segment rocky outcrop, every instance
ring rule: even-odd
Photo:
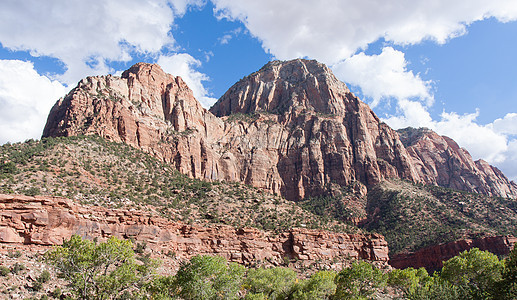
[[[61,136],[96,134],[113,141],[124,142],[144,150],[174,165],[179,171],[192,177],[207,180],[237,181],[281,194],[287,199],[296,200],[328,193],[338,193],[342,187],[359,183],[358,194],[364,196],[368,187],[388,178],[399,178],[499,196],[517,196],[517,187],[497,170],[482,162],[475,163],[451,141],[412,144],[406,149],[396,132],[380,121],[370,108],[351,93],[344,83],[340,82],[325,65],[314,61],[298,59],[286,62],[274,61],[238,82],[208,111],[201,107],[181,78],[166,74],[156,65],[139,63],[123,73],[121,77],[110,76],[88,77],[54,106],[47,121],[43,136]]]
[[[412,128],[398,130],[400,137],[412,159],[412,164],[416,169],[420,176],[419,176],[426,184],[430,184],[493,196],[500,196],[513,198],[517,198],[517,184],[508,180],[500,170],[490,165],[484,160],[474,161],[466,149],[460,148],[456,142],[445,136],[441,136],[428,129],[422,128],[418,129]]]
[[[381,122],[369,107],[352,94],[344,83],[340,82],[325,65],[318,62],[298,59],[286,62],[274,61],[264,66],[261,70],[248,76],[232,86],[210,110],[219,117],[230,116],[237,113],[252,114],[273,114],[282,128],[283,142],[274,146],[277,157],[271,162],[276,168],[282,184],[281,193],[289,199],[296,200],[325,193],[331,185],[345,186],[358,181],[367,187],[389,177],[406,178],[415,181],[419,180],[418,176],[408,160],[409,156],[393,130]],[[272,149],[263,145],[255,145],[259,148]]]
[[[265,262],[274,265],[282,264],[286,257],[303,261],[308,263],[322,261],[338,261],[348,259],[364,259],[384,264],[388,259],[388,251],[387,244],[382,236],[375,234],[348,234],[298,228],[277,234],[252,228],[242,228],[238,229],[225,225],[202,226],[173,222],[148,212],[133,210],[108,209],[101,207],[79,205],[68,199],[54,197],[10,195],[0,194],[0,243],[32,245],[59,245],[74,234],[90,239],[96,238],[102,240],[112,236],[131,238],[137,242],[146,242],[148,248],[161,253],[174,253],[178,259],[187,259],[196,254],[215,254],[223,256],[232,261],[246,264]]]
[[[509,236],[494,236],[475,239],[468,239],[456,241],[444,244],[430,246],[412,253],[408,253],[400,254],[390,257],[390,265],[396,268],[403,269],[410,267],[417,268],[423,267],[430,271],[438,270],[443,266],[443,262],[457,255],[466,250],[474,248],[478,248],[481,250],[490,252],[500,256],[509,254],[517,242],[517,238]]]

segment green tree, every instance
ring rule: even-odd
[[[291,294],[296,283],[296,273],[290,269],[281,267],[267,269],[263,268],[252,269],[248,270],[247,277],[245,281],[245,286],[248,291],[246,298],[249,299],[287,299]]]
[[[310,277],[310,279],[303,281],[295,286],[293,294],[291,295],[291,299],[302,300],[320,300],[330,299],[335,294],[336,290],[336,285],[334,281],[336,276],[336,272],[330,271],[318,271]]]
[[[79,235],[75,235],[61,245],[46,253],[46,261],[53,265],[57,270],[59,277],[63,278],[69,282],[69,286],[73,294],[80,299],[120,299],[138,290],[150,277],[158,265],[156,261],[147,259],[140,263],[136,261],[131,242],[112,237],[105,242],[97,244],[88,240],[83,240]]]
[[[509,257],[505,261],[505,266],[502,275],[502,279],[497,286],[497,290],[496,294],[498,299],[517,299],[517,248],[515,247],[510,253]]]
[[[431,277],[429,277],[428,272],[423,268],[415,269],[410,267],[402,270],[398,269],[395,269],[388,273],[388,277],[387,284],[399,290],[407,295],[415,292],[419,288],[426,285],[427,283],[431,281]]]
[[[464,291],[466,297],[473,299],[492,299],[495,285],[497,282],[501,281],[504,264],[499,260],[497,256],[487,251],[481,251],[475,247],[452,258],[445,262],[441,272],[440,277]]]
[[[1,179],[2,175],[9,174],[13,174],[17,172],[16,164],[14,162],[10,161],[6,162],[2,161],[0,161],[0,177]]]
[[[370,299],[376,292],[385,287],[386,283],[386,277],[383,272],[367,262],[360,261],[358,262],[354,262],[351,267],[344,269],[338,273],[335,279],[337,285],[335,299]]]
[[[197,255],[193,257],[189,262],[182,265],[175,277],[174,285],[180,297],[184,299],[237,299],[245,271],[244,267],[235,263],[227,263],[225,258],[218,256]]]
[[[469,299],[463,290],[459,287],[451,283],[446,280],[441,279],[437,273],[436,276],[429,277],[425,284],[417,286],[414,290],[404,295],[406,298],[412,300],[434,300],[438,299],[443,300],[460,300]]]

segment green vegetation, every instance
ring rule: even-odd
[[[366,262],[361,261],[352,264],[352,266],[341,271],[337,276],[335,281],[337,285],[336,290],[335,299],[369,299],[377,292],[384,288],[386,284],[386,276],[381,270]]]
[[[383,234],[388,242],[392,254],[408,251],[413,251],[430,245],[449,242],[465,238],[474,238],[486,235],[517,235],[517,205],[510,199],[492,197],[433,186],[420,185],[401,180],[392,179],[384,182],[369,190],[366,210],[370,220],[364,225],[364,229]]]
[[[311,212],[324,218],[329,221],[336,220],[350,224],[353,224],[353,220],[362,218],[366,218],[366,213],[365,209],[367,201],[366,197],[359,196],[353,191],[358,189],[361,184],[356,182],[346,186],[338,186],[337,184],[333,184],[330,189],[332,195],[324,195],[312,197],[308,197],[299,202],[299,205]]]
[[[47,195],[68,197],[87,205],[98,205],[113,208],[123,207],[154,211],[171,220],[189,223],[216,223],[232,225],[236,227],[252,227],[279,232],[295,227],[319,228],[348,232],[358,232],[356,228],[316,215],[281,197],[238,183],[216,182],[207,182],[190,178],[176,171],[173,166],[123,143],[113,143],[96,136],[79,136],[75,137],[45,138],[40,141],[30,140],[24,143],[0,145],[0,162],[9,166],[2,169],[10,170],[0,174],[0,193],[16,193],[30,195]]]
[[[222,257],[214,256],[195,256],[187,263],[182,265],[175,277],[174,284],[179,296],[183,299],[237,299],[238,295],[245,271],[244,267],[235,263],[228,264],[226,260]]]
[[[0,266],[0,276],[6,276],[10,273],[10,269],[9,268],[4,266]]]
[[[69,284],[64,291],[56,289],[52,294],[71,294],[77,299],[255,299],[368,299],[389,298],[418,300],[425,299],[516,299],[517,248],[504,260],[499,260],[495,255],[473,248],[445,262],[441,272],[436,272],[431,276],[423,269],[381,270],[364,261],[356,261],[350,266],[337,273],[333,271],[319,271],[306,279],[298,278],[293,270],[281,267],[267,268],[247,268],[234,263],[228,263],[224,258],[216,256],[195,256],[189,261],[183,263],[175,276],[161,276],[152,274],[158,263],[140,256],[141,263],[136,261],[131,242],[110,238],[107,242],[98,244],[74,236],[62,246],[48,252],[45,259],[56,268],[58,276],[65,278]]]
[[[129,295],[139,293],[139,290],[150,277],[157,266],[157,262],[149,259],[143,259],[139,264],[134,255],[132,242],[111,237],[107,242],[98,244],[75,235],[69,240],[64,242],[62,246],[56,248],[46,253],[46,261],[56,268],[58,277],[63,278],[69,282],[70,291],[79,299],[120,299]]]

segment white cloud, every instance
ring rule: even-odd
[[[390,1],[380,0],[365,1],[345,0],[324,0],[316,2],[307,0],[289,1],[265,0],[260,1],[252,0],[214,0],[218,17],[242,21],[250,33],[261,40],[264,48],[280,59],[289,59],[308,56],[329,64],[334,64],[351,56],[359,49],[364,49],[371,43],[381,38],[401,45],[418,43],[427,38],[441,43],[465,33],[467,24],[494,16],[501,21],[517,20],[517,7],[514,0],[452,0],[394,0]]]
[[[398,129],[408,127],[421,127],[434,128],[434,124],[432,118],[429,113],[423,105],[420,102],[403,99],[397,102],[397,107],[399,114],[395,116],[391,116],[383,120],[394,129]]]
[[[338,78],[350,84],[360,87],[365,96],[373,99],[372,107],[377,106],[382,99],[392,97],[400,99],[418,98],[425,101],[428,106],[432,105],[434,99],[430,91],[431,87],[431,82],[422,80],[419,75],[407,70],[407,63],[403,52],[395,50],[390,47],[385,47],[381,54],[369,56],[362,53],[353,56],[331,67]]]
[[[517,139],[512,139],[508,144],[508,148],[505,154],[506,158],[502,163],[498,164],[499,167],[504,173],[509,178],[514,181],[517,182]]]
[[[211,97],[201,82],[210,80],[207,75],[193,69],[201,65],[200,61],[185,53],[180,53],[166,56],[164,55],[160,56],[157,63],[162,67],[164,71],[175,76],[181,76],[182,78],[192,90],[195,96],[206,109],[210,107],[218,100]]]
[[[440,120],[436,121],[432,119],[429,113],[421,103],[407,100],[402,100],[398,102],[398,115],[389,117],[384,120],[387,124],[396,129],[407,127],[427,127],[442,135],[448,136],[454,140],[462,147],[468,150],[474,159],[481,158],[498,167],[513,180],[517,180],[517,164],[513,162],[517,155],[517,139],[513,139],[504,131],[495,130],[495,124],[500,120],[507,120],[510,118],[499,119],[490,124],[482,125],[476,123],[476,119],[479,115],[479,111],[469,114],[460,115],[454,112],[448,113],[444,111],[441,115]],[[506,117],[515,115],[509,114]]]
[[[517,135],[517,113],[507,113],[504,118],[500,118],[495,120],[491,125],[494,131],[505,134],[513,135]]]
[[[201,1],[175,0],[152,0],[148,1],[132,0],[85,1],[79,0],[60,1],[56,0],[41,1],[37,0],[18,1],[14,0],[0,1],[0,41],[3,47],[15,50],[25,50],[36,56],[50,56],[61,60],[67,68],[66,73],[57,77],[63,82],[73,84],[87,75],[107,74],[110,70],[106,63],[112,61],[130,61],[132,52],[144,53],[156,53],[164,47],[172,47],[175,41],[169,33],[175,15],[184,14],[189,4],[197,4]]]
[[[435,128],[433,128],[437,133],[451,137],[460,145],[468,150],[475,159],[482,158],[491,163],[502,163],[505,159],[505,153],[507,150],[507,137],[494,131],[488,126],[480,125],[475,122],[479,114],[479,110],[476,113],[461,115],[454,113],[442,113],[440,121],[435,122]]]
[[[240,26],[239,28],[232,30],[226,33],[221,37],[218,40],[221,45],[224,45],[229,43],[231,39],[232,39],[238,35],[242,32],[242,28]]]
[[[66,88],[57,81],[53,81],[46,77],[40,75],[35,71],[32,63],[16,60],[0,60],[0,143],[23,141],[30,138],[40,139],[47,116],[53,104],[66,93]]]

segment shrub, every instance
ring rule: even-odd
[[[310,277],[310,279],[303,281],[299,284],[297,284],[291,298],[293,299],[306,300],[330,299],[332,295],[334,295],[336,291],[336,285],[334,281],[337,274],[332,271],[318,271]]]
[[[496,298],[503,299],[517,299],[517,247],[514,247],[509,256],[505,261],[505,265],[504,269],[502,273],[502,279],[496,286],[496,293],[495,291]]]
[[[38,282],[43,283],[47,283],[50,279],[51,275],[49,271],[45,270],[44,270],[37,279]]]
[[[391,271],[388,275],[387,283],[391,286],[398,289],[406,294],[411,294],[415,292],[418,288],[427,283],[432,279],[429,276],[427,271],[423,268],[416,269],[412,268],[408,268],[403,270],[395,269]]]
[[[381,270],[366,262],[362,261],[358,262],[354,262],[351,267],[344,269],[338,273],[335,279],[335,282],[337,286],[336,290],[335,299],[360,299],[369,298],[386,285],[386,277]]]
[[[57,247],[46,253],[46,260],[57,268],[58,276],[68,280],[72,291],[80,299],[108,299],[117,298],[125,292],[136,290],[143,285],[157,266],[157,262],[152,260],[145,260],[142,264],[136,261],[131,241],[121,240],[114,237],[110,238],[107,242],[98,244],[91,241],[85,240],[75,234],[60,247]]]
[[[24,265],[17,262],[17,263],[14,264],[11,268],[11,273],[16,274],[17,274],[21,271],[25,270],[26,269]]]
[[[184,299],[237,299],[238,295],[245,271],[244,267],[235,263],[227,263],[225,258],[217,256],[194,256],[189,262],[182,265],[176,275],[174,284],[179,291],[179,296]]]
[[[502,273],[504,265],[497,256],[487,251],[482,251],[476,248],[471,249],[463,252],[459,255],[452,258],[445,262],[440,275],[441,278],[466,291],[472,297],[482,299],[490,298],[496,283],[502,279]]]
[[[248,270],[247,277],[245,281],[245,286],[248,292],[247,298],[252,297],[262,297],[257,295],[258,294],[264,295],[266,299],[287,299],[292,294],[296,281],[296,273],[291,269],[280,267],[266,269],[262,268]]]
[[[14,252],[11,250],[9,250],[8,253],[8,257],[11,258],[17,258],[21,257],[22,254],[21,251],[17,250]]]
[[[57,287],[53,290],[55,291],[52,291],[51,296],[54,298],[60,298],[62,294],[62,292],[61,288]]]
[[[10,273],[10,269],[9,268],[4,266],[0,266],[0,276],[6,276]]]

